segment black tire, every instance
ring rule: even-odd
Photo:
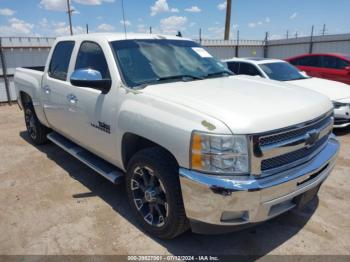
[[[45,126],[41,124],[35,113],[34,108],[31,102],[27,102],[24,106],[24,114],[25,122],[28,134],[34,144],[39,145],[44,144],[48,142],[47,135],[50,131],[50,129]]]
[[[184,232],[190,227],[184,209],[178,172],[178,167],[174,159],[166,152],[160,148],[155,147],[142,150],[136,153],[131,159],[128,165],[126,181],[126,189],[128,194],[129,204],[139,223],[145,231],[156,237],[163,239],[172,239]],[[148,171],[148,186],[142,190],[140,186],[146,177],[145,172],[140,177],[140,173]],[[148,188],[153,192],[153,200],[148,201],[150,197],[147,198]],[[143,194],[142,205],[141,203],[142,193]],[[150,219],[150,213],[152,213],[152,219]],[[144,168],[142,172],[139,169]],[[153,187],[151,182],[149,181],[153,181]]]

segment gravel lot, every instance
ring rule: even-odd
[[[171,254],[175,255],[188,254],[246,254],[262,256],[269,254],[342,254],[350,255],[350,129],[336,133],[341,143],[341,152],[334,171],[320,190],[319,197],[304,211],[293,211],[253,228],[226,235],[208,236],[194,234],[189,232],[171,241],[163,241],[149,237],[139,229],[129,210],[123,185],[115,186],[53,144],[37,147],[31,144],[25,130],[23,114],[16,105],[0,107],[0,254]]]

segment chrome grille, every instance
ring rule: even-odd
[[[305,127],[281,133],[275,135],[265,136],[260,138],[260,146],[264,146],[274,144],[276,144],[284,141],[290,139],[300,136],[304,135],[309,131],[313,130],[314,129],[319,129],[330,121],[329,116],[325,118],[320,120]]]
[[[325,143],[328,138],[329,134],[328,134],[316,142],[311,148],[307,148],[305,147],[295,151],[275,157],[264,160],[261,163],[261,170],[264,171],[280,167],[281,166],[300,160],[305,159],[305,163],[308,160],[307,157],[312,155],[315,152]]]
[[[316,119],[297,125],[272,132],[261,134],[251,136],[251,149],[252,154],[251,167],[251,173],[254,175],[264,176],[274,174],[292,168],[308,161],[320,151],[328,139],[333,127],[333,121],[332,110],[326,114]]]

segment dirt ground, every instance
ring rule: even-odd
[[[188,232],[174,240],[166,241],[151,238],[139,229],[129,209],[123,185],[115,186],[53,144],[37,147],[31,144],[25,130],[23,115],[16,104],[11,106],[0,106],[0,254],[155,254],[159,255],[208,254],[219,255],[230,254],[263,256],[267,254],[342,254],[350,256],[350,129],[336,133],[341,143],[341,152],[334,171],[320,190],[319,197],[304,211],[293,211],[253,228],[225,235],[199,235]]]

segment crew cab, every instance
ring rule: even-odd
[[[333,122],[333,106],[328,98],[315,92],[281,83],[260,79],[235,76],[219,61],[198,44],[188,39],[162,35],[124,34],[111,33],[78,35],[58,38],[52,48],[44,69],[17,68],[14,79],[19,105],[23,109],[27,131],[33,142],[38,145],[50,140],[109,180],[114,183],[125,183],[131,210],[144,230],[159,238],[173,238],[190,228],[195,232],[204,233],[230,231],[241,225],[249,225],[269,219],[298,206],[303,206],[317,194],[318,189],[334,167],[339,145],[332,132]]]
[[[334,127],[338,128],[342,128],[350,126],[350,89],[348,85],[340,82],[308,76],[305,72],[301,72],[297,68],[285,61],[277,59],[255,58],[233,58],[231,59],[224,60],[230,70],[236,74],[241,74],[261,77],[272,80],[287,82],[294,85],[307,88],[323,94],[329,97],[329,99],[333,102],[334,108],[334,114],[335,122]]]

